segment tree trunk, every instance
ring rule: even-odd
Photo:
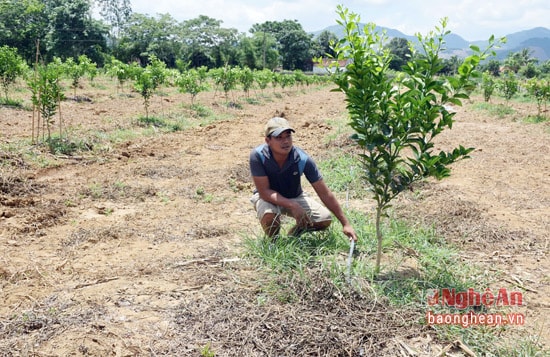
[[[377,245],[377,252],[375,270],[375,276],[379,274],[380,270],[381,257],[382,253],[382,236],[381,227],[380,223],[382,214],[382,207],[378,206],[376,210],[376,218],[375,225],[376,229]]]

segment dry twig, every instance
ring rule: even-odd
[[[92,282],[84,283],[83,283],[76,285],[74,289],[79,289],[81,288],[99,284],[108,282],[119,279],[118,277],[113,277],[109,278],[104,278],[98,279]]]

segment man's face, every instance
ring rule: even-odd
[[[266,137],[266,142],[270,148],[273,153],[283,155],[288,155],[291,150],[293,145],[292,138],[292,134],[291,130],[287,130],[282,133],[276,137],[272,136]]]

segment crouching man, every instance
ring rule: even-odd
[[[348,220],[335,196],[325,183],[315,163],[308,154],[301,149],[293,145],[292,133],[295,132],[286,119],[279,117],[274,117],[267,122],[265,129],[265,143],[255,148],[250,154],[250,169],[256,189],[251,201],[256,209],[257,216],[266,235],[270,237],[275,237],[280,233],[281,216],[286,215],[294,218],[296,223],[287,234],[291,236],[298,236],[304,232],[323,230],[330,226],[332,219],[331,212],[342,224],[344,234],[351,240],[357,241],[356,233]],[[302,191],[301,178],[302,172],[324,205]]]

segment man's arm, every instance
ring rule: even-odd
[[[321,200],[328,209],[333,213],[343,226],[343,230],[344,234],[355,241],[357,240],[356,234],[353,228],[344,213],[340,205],[332,191],[328,187],[322,179],[312,183],[312,186]]]

